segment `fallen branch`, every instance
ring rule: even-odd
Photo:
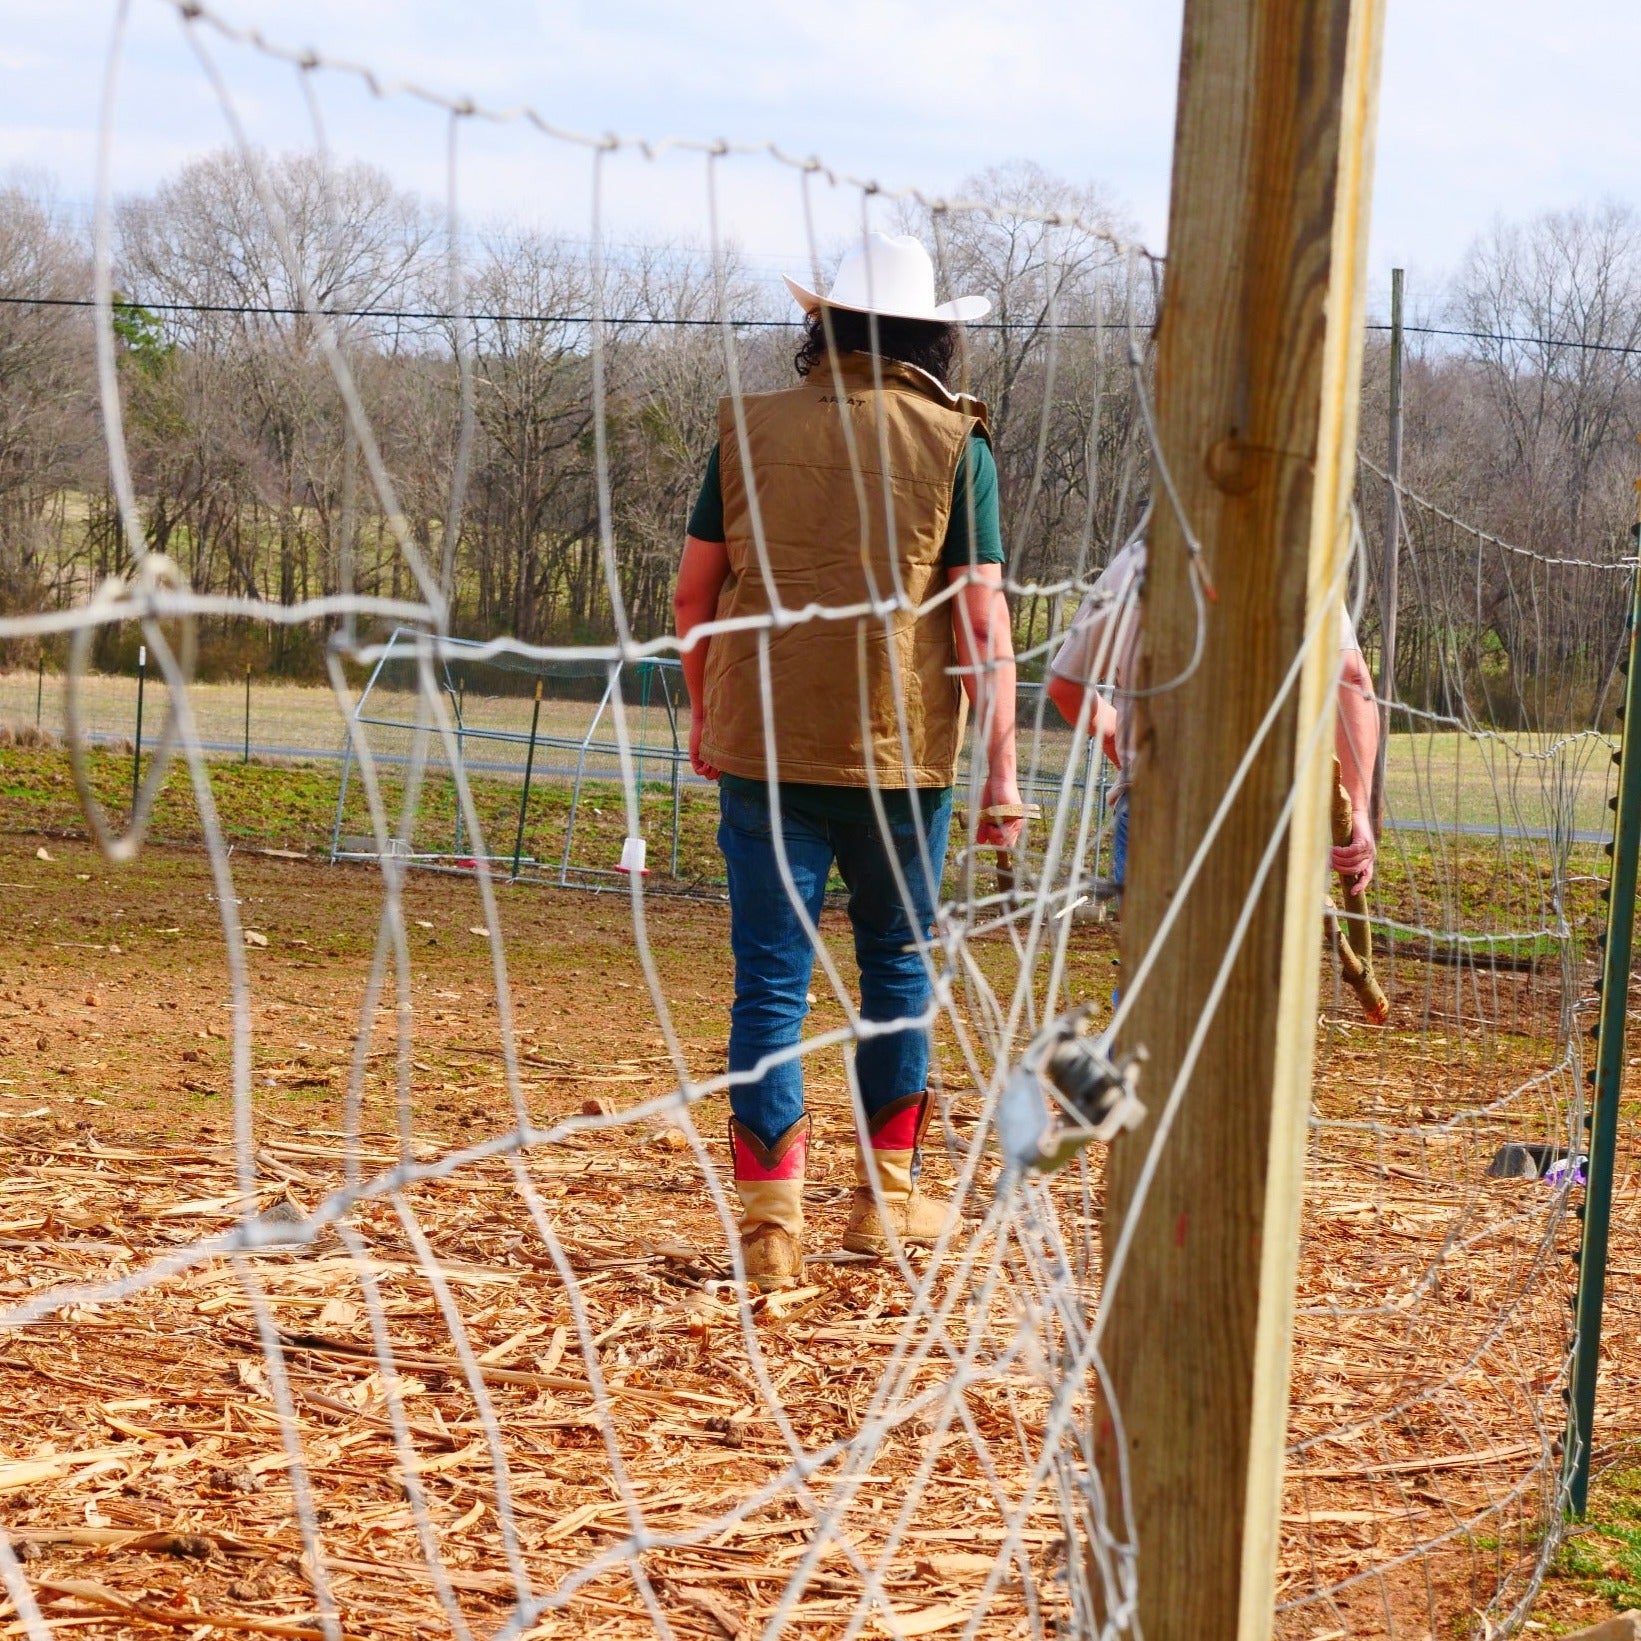
[[[167,1627],[195,1630],[206,1627],[229,1631],[260,1633],[288,1638],[292,1641],[324,1641],[325,1633],[322,1629],[280,1619],[234,1614],[214,1614],[198,1611],[174,1611],[131,1600],[110,1589],[90,1581],[41,1579],[36,1582],[37,1591],[50,1597],[84,1603],[96,1611],[117,1613],[124,1617]]]

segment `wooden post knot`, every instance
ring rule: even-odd
[[[1317,454],[1312,450],[1290,450],[1278,446],[1252,443],[1234,431],[1214,443],[1205,457],[1205,471],[1212,482],[1222,493],[1238,496],[1249,494],[1265,477],[1268,465],[1278,459],[1298,462],[1313,471]]]
[[[1205,469],[1210,480],[1222,492],[1233,495],[1246,494],[1254,488],[1258,475],[1255,449],[1246,443],[1240,433],[1233,431],[1215,442],[1208,450],[1205,460]]]

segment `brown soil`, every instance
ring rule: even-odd
[[[316,1635],[314,1582],[259,1328],[277,1328],[331,1588],[349,1635],[449,1634],[394,1444],[413,1450],[451,1601],[486,1635],[514,1600],[483,1418],[415,1239],[436,1251],[508,1456],[519,1563],[536,1592],[565,1591],[531,1635],[648,1634],[659,1610],[677,1635],[757,1634],[791,1585],[794,1634],[839,1635],[861,1600],[861,1572],[836,1542],[800,1577],[815,1518],[791,1490],[703,1532],[788,1468],[792,1455],[759,1383],[766,1374],[806,1450],[854,1438],[899,1344],[931,1347],[899,1377],[898,1404],[950,1379],[941,1341],[1009,1346],[1014,1318],[994,1302],[936,1329],[907,1315],[910,1290],[896,1269],[833,1257],[849,1185],[850,1119],[841,1057],[807,1062],[819,1137],[808,1196],[819,1260],[795,1294],[757,1302],[744,1326],[729,1289],[725,1235],[691,1142],[665,1113],[466,1163],[447,1178],[362,1202],[311,1245],[231,1260],[184,1253],[237,1223],[236,1132],[256,1156],[258,1206],[304,1216],[349,1181],[348,1089],[382,902],[377,872],[240,853],[232,861],[252,980],[249,1103],[234,1109],[229,976],[207,862],[197,851],[156,849],[118,870],[79,843],[9,837],[0,851],[6,958],[0,972],[0,1129],[12,1159],[0,1213],[0,1294],[13,1306],[42,1288],[136,1273],[174,1255],[176,1273],[120,1300],[73,1305],[9,1333],[0,1360],[0,1518],[29,1555],[27,1572],[55,1625],[107,1636],[238,1628]],[[1543,1121],[1555,1088],[1437,1139],[1432,1100],[1477,1107],[1542,1066],[1554,999],[1538,979],[1499,980],[1487,999],[1458,998],[1448,1026],[1427,1008],[1416,1030],[1325,1029],[1304,1258],[1282,1580],[1286,1635],[1466,1635],[1502,1586],[1520,1592],[1535,1560],[1566,1339],[1569,1230],[1543,1268],[1544,1187],[1478,1180],[1497,1137]],[[846,1539],[885,1570],[871,1633],[959,1633],[978,1600],[1053,1387],[1026,1363],[971,1383],[957,1424],[938,1398],[891,1429],[843,1505]],[[354,1165],[367,1177],[504,1136],[514,1127],[479,901],[470,879],[420,874],[406,888],[411,1034],[397,1052],[391,968],[368,1044]],[[499,890],[525,1109],[537,1127],[666,1095],[679,1083],[621,896]],[[648,948],[691,1077],[720,1069],[730,966],[724,908],[707,900],[651,899]],[[1020,1535],[1028,1557],[990,1596],[981,1634],[1014,1635],[1063,1606],[1061,1516],[1046,1489]],[[947,1123],[932,1173],[947,1178],[978,1106],[955,1043],[943,1042]],[[1110,988],[1111,931],[1088,927],[1075,943],[1074,994]],[[1603,1390],[1604,1430],[1635,1429],[1637,1386],[1617,1376]],[[394,1344],[406,1429],[373,1352],[372,1308]],[[640,1556],[647,1590],[621,1556],[637,1510],[661,1544]],[[722,1100],[697,1110],[705,1153],[723,1173]],[[1012,973],[1013,949],[1000,938],[975,943],[983,968]],[[848,977],[847,920],[828,912],[823,931]],[[817,974],[816,1029],[844,1021]],[[1624,1218],[1615,1265],[1635,1267],[1634,1223]],[[905,1523],[906,1479],[927,1459],[930,1472]],[[609,1569],[566,1587],[603,1554]]]

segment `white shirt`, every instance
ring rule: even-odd
[[[1113,689],[1117,723],[1116,742],[1122,770],[1110,792],[1114,803],[1127,792],[1136,752],[1134,698],[1129,692],[1137,649],[1147,548],[1144,537],[1134,537],[1114,555],[1084,599],[1051,663],[1051,673],[1087,688]],[[1350,614],[1341,603],[1339,641],[1341,651],[1359,650],[1360,644]]]

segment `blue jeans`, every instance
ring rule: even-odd
[[[1128,795],[1126,790],[1114,805],[1113,823],[1111,879],[1120,891],[1125,886],[1129,822],[1129,806]],[[1112,1004],[1115,1008],[1121,1001],[1121,987],[1112,989]]]
[[[932,883],[919,854],[916,821],[891,826],[886,837],[877,823],[848,823],[781,806],[780,829],[796,895],[813,924],[819,917],[832,864],[846,883],[860,977],[860,1015],[867,1021],[885,1021],[921,1015],[932,997],[928,957],[916,944],[931,933],[951,816],[951,794],[924,807]],[[718,839],[728,870],[735,983],[728,1054],[730,1072],[748,1072],[770,1053],[799,1043],[806,1014],[815,953],[779,870],[769,798],[723,788]],[[865,1039],[857,1045],[856,1075],[866,1115],[926,1086],[931,1037],[919,1026]],[[794,1057],[729,1090],[733,1115],[765,1144],[771,1144],[804,1113],[802,1062]],[[898,861],[915,914],[910,918],[890,862]]]

